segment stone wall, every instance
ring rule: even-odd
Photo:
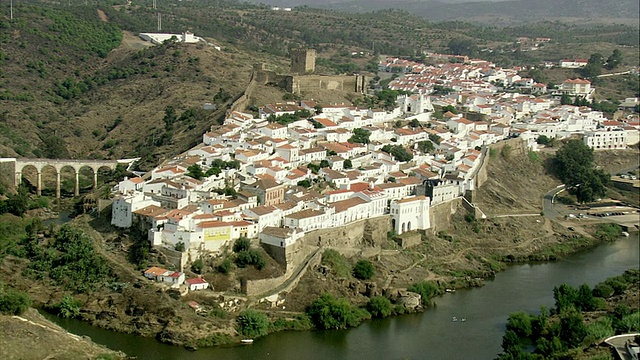
[[[431,228],[427,230],[434,234],[435,234],[439,231],[448,229],[451,224],[451,216],[457,212],[458,210],[463,208],[462,202],[465,201],[460,198],[458,198],[451,201],[431,206],[430,211],[430,218]]]
[[[304,244],[317,246],[337,248],[372,247],[381,246],[383,242],[387,241],[387,233],[391,228],[391,216],[382,216],[353,222],[346,226],[335,228],[322,229],[313,231],[306,234],[302,240]]]
[[[316,75],[309,75],[293,76],[292,78],[291,87],[286,89],[289,92],[297,94],[301,94],[308,91],[321,90],[338,90],[361,93],[365,90],[367,81],[366,76],[357,74],[358,75],[338,75],[334,76]]]
[[[402,249],[406,249],[420,244],[422,239],[421,234],[418,232],[407,232],[398,236],[398,243],[401,247]]]
[[[320,248],[315,247],[302,246],[299,255],[307,254],[300,260],[298,266],[288,268],[284,275],[276,278],[253,280],[245,280],[241,281],[241,290],[248,296],[254,296],[263,295],[270,293],[284,291],[289,291],[296,286],[299,281],[309,268],[319,265],[322,257],[322,252]],[[314,254],[305,264],[304,261],[310,254]]]

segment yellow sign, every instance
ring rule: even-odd
[[[222,227],[208,228],[204,229],[204,241],[226,241],[231,240],[231,226],[226,226]]]

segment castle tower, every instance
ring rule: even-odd
[[[315,71],[315,67],[316,49],[292,49],[291,52],[291,74],[305,74],[312,73]]]

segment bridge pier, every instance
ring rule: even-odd
[[[74,194],[75,196],[79,196],[79,171],[74,169],[75,171],[74,176],[75,174],[75,185]]]
[[[56,174],[56,197],[58,200],[61,196],[61,176],[60,171],[57,171]]]
[[[98,169],[93,169],[93,188],[94,190],[97,189],[98,181]]]
[[[37,173],[37,195],[40,196],[41,196],[42,190],[42,175],[41,171],[38,170]]]
[[[15,175],[15,184],[14,184],[16,188],[20,185],[21,185],[22,181],[22,173],[20,172],[16,172]]]

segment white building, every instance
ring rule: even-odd
[[[430,199],[424,196],[414,196],[399,200],[392,200],[390,208],[390,213],[392,217],[392,227],[397,234],[401,234],[408,231],[417,230],[424,230],[430,228],[430,219],[429,215]]]
[[[624,129],[613,129],[609,130],[599,130],[586,132],[583,139],[586,145],[595,150],[625,149],[627,145],[626,133]]]
[[[188,286],[189,290],[190,291],[194,291],[207,289],[209,287],[209,283],[205,280],[201,278],[189,278],[184,281],[187,286]]]

